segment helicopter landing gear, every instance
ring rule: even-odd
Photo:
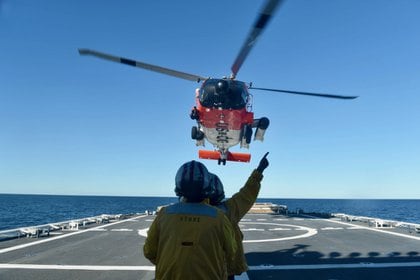
[[[245,140],[247,144],[250,144],[252,136],[252,127],[248,125],[246,127],[245,136]]]
[[[244,139],[246,143],[246,144],[250,144],[252,136],[252,127],[249,125],[245,125],[244,128]]]
[[[200,141],[204,139],[204,133],[202,131],[201,132],[197,126],[193,126],[191,132],[191,138],[194,140]]]
[[[249,148],[249,145],[251,141],[252,137],[252,127],[249,125],[245,125],[243,128],[241,141],[240,146],[242,148]]]
[[[196,140],[196,146],[204,146],[204,134],[197,126],[193,126],[191,132],[191,138],[194,140]]]
[[[230,152],[229,152],[226,150],[219,150],[218,166],[219,165],[221,164],[226,165],[226,161]]]

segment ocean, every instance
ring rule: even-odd
[[[32,195],[10,194],[0,194],[0,230],[12,229],[58,222],[95,216],[103,214],[122,214],[143,213],[147,210],[155,210],[157,206],[173,203],[179,200],[175,197],[130,197],[108,196],[79,196],[57,195]],[[270,199],[258,199],[257,202],[271,202],[288,206],[288,210],[295,211],[302,208],[305,212],[337,213],[341,213],[407,222],[420,224],[420,200],[398,200],[382,199],[378,200],[364,199]]]

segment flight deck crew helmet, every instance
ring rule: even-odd
[[[210,185],[209,180],[209,173],[206,167],[201,163],[193,160],[182,165],[177,172],[175,179],[175,192],[178,197],[184,196],[190,202],[200,202],[204,199],[212,196],[214,192],[214,188]]]
[[[213,187],[215,191],[214,192],[212,196],[210,198],[210,204],[212,205],[216,205],[220,204],[225,197],[224,188],[222,183],[218,176],[212,173],[210,173],[210,183]]]

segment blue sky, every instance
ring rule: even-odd
[[[0,193],[79,194],[145,196],[173,196],[175,172],[182,163],[197,158],[198,149],[190,138],[190,130],[194,123],[188,115],[194,101],[195,83],[89,57],[78,56],[77,48],[89,48],[199,75],[218,77],[229,75],[231,66],[262,5],[262,1],[161,1],[55,1],[1,0],[0,8]],[[264,141],[251,143],[252,160],[250,164],[228,162],[227,166],[218,166],[216,161],[203,161],[210,171],[220,175],[228,197],[241,187],[264,153],[269,150],[270,167],[265,171],[260,197],[291,198],[420,198],[420,90],[420,33],[419,0],[381,1],[289,0],[282,5],[241,68],[237,78],[263,87],[361,96],[355,100],[337,100],[255,91],[253,109],[256,117],[267,116],[271,122]],[[236,147],[232,151],[247,152]]]

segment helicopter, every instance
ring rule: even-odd
[[[199,158],[217,160],[219,165],[225,165],[226,161],[249,162],[252,155],[248,153],[230,152],[230,148],[239,144],[241,148],[249,148],[253,135],[255,140],[263,141],[265,133],[270,123],[268,117],[255,118],[252,109],[252,96],[248,90],[258,90],[337,99],[354,99],[359,96],[348,96],[320,93],[253,87],[252,83],[247,83],[236,79],[237,74],[246,58],[277,9],[283,1],[279,0],[266,0],[257,18],[231,67],[231,73],[229,77],[217,78],[208,77],[192,74],[122,57],[112,55],[89,49],[78,49],[80,55],[88,55],[115,62],[152,71],[187,80],[201,83],[201,87],[196,89],[195,96],[196,105],[191,109],[190,116],[196,123],[191,130],[191,138],[196,141],[196,146],[205,146],[206,140],[214,146],[214,150],[199,150]]]

